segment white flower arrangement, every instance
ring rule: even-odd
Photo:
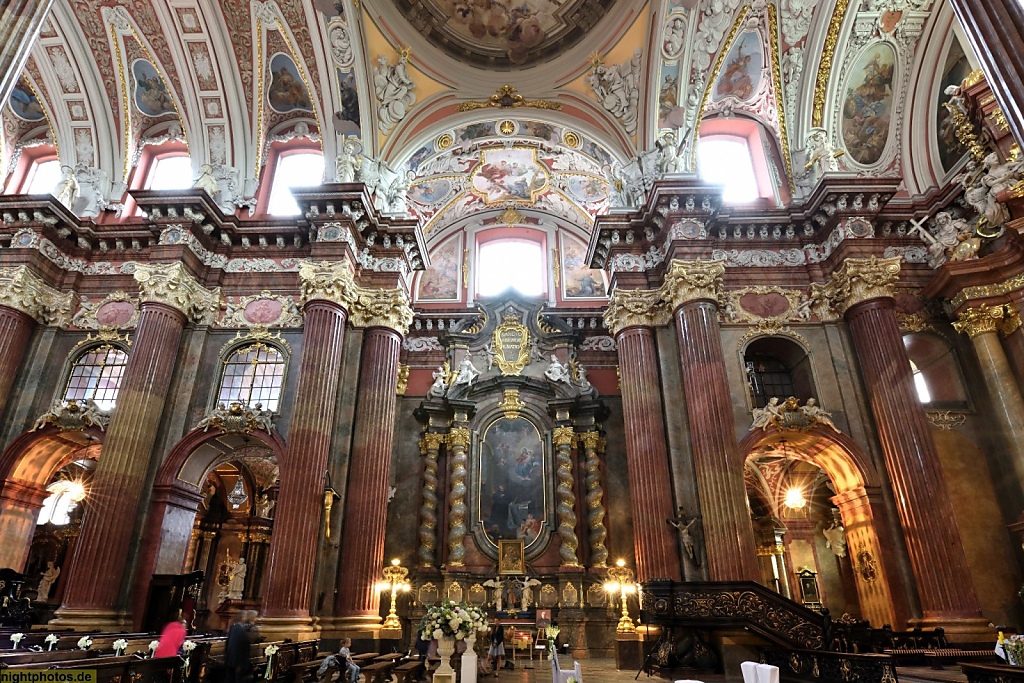
[[[56,634],[51,633],[46,636],[44,642],[48,644],[47,651],[52,651],[54,645],[58,642],[59,638]]]
[[[188,678],[190,667],[190,656],[196,647],[195,641],[185,640],[181,647],[182,651],[185,653],[185,657],[183,665],[183,675]]]
[[[154,640],[149,643],[148,649],[150,650],[150,656],[151,658],[155,657],[155,653],[159,646],[159,640]]]
[[[566,679],[566,683],[578,683],[577,679],[573,676],[571,676]]]
[[[1002,643],[1008,659],[1008,663],[1012,666],[1020,666],[1024,665],[1024,635],[1016,634],[1005,638]]]
[[[429,608],[420,623],[419,630],[424,640],[451,638],[462,640],[469,636],[487,628],[487,619],[485,613],[480,608],[460,603],[455,603],[446,599],[441,604]]]
[[[84,636],[78,640],[77,645],[79,649],[83,650],[87,650],[92,646],[93,640],[88,636]]]
[[[122,656],[128,645],[128,641],[124,638],[113,641],[112,645],[115,651],[115,656]]]
[[[24,633],[15,633],[10,636],[10,640],[15,644],[13,649],[17,649],[21,641],[24,637]]]
[[[264,654],[268,657],[266,669],[264,675],[264,680],[269,680],[272,678],[273,668],[273,663],[272,665],[274,655],[279,651],[279,646],[271,644],[265,647]]]

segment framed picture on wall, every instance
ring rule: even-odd
[[[499,575],[522,575],[526,573],[525,557],[524,552],[524,543],[523,539],[500,539],[498,542],[498,559]]]

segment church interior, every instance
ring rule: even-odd
[[[311,681],[321,658],[351,637],[354,652],[414,653],[430,616],[450,606],[471,606],[504,629],[508,657],[580,683],[592,660],[684,678],[740,680],[740,660],[779,666],[783,681],[897,681],[899,666],[946,661],[961,681],[1024,680],[1024,576],[1024,57],[1024,4],[1011,0],[0,0],[0,665],[50,666],[89,634],[115,655],[99,669],[112,680],[207,682],[235,614],[250,610],[264,644],[254,647],[265,681]],[[120,656],[182,618],[202,653],[162,667]],[[366,660],[365,681],[411,680],[432,670],[429,661]]]

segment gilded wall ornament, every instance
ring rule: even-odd
[[[808,398],[804,406],[799,406],[799,401],[794,397],[790,397],[780,404],[780,398],[772,397],[764,408],[754,408],[751,430],[760,429],[764,431],[771,427],[783,430],[805,431],[819,424],[830,428],[839,434],[841,432],[832,420],[831,414],[818,406],[815,398]]]
[[[794,331],[779,318],[765,318],[757,321],[756,324],[746,331],[739,341],[741,346],[750,340],[760,337],[771,336],[783,336],[791,338],[799,342],[806,348],[810,347],[808,340],[802,335]]]
[[[347,259],[337,262],[318,262],[308,261],[301,264],[299,270],[302,302],[307,303],[312,300],[326,300],[337,304],[347,309],[355,293],[356,287],[351,263]]]
[[[410,369],[409,365],[403,364],[399,364],[396,386],[396,394],[403,397],[406,393],[408,388],[408,382]]]
[[[196,424],[195,429],[201,429],[205,432],[212,428],[221,430],[228,433],[248,433],[261,430],[269,434],[273,433],[275,427],[272,421],[273,411],[262,409],[261,403],[251,407],[245,404],[233,401],[230,405],[220,404]]]
[[[0,268],[0,305],[15,309],[24,313],[45,325],[64,327],[69,321],[73,296],[72,292],[62,293],[52,287],[39,277],[26,265],[16,267]]]
[[[404,336],[412,322],[413,314],[407,295],[400,288],[388,289],[370,289],[357,287],[358,294],[352,303],[349,312],[349,318],[354,327],[386,327],[394,330]]]
[[[30,431],[35,431],[48,425],[52,425],[61,431],[79,431],[89,427],[96,427],[103,431],[109,424],[111,417],[111,412],[106,412],[100,409],[94,401],[90,399],[84,401],[70,400],[66,401],[56,399],[49,410],[38,418]]]
[[[245,328],[258,326],[280,328],[302,328],[302,316],[293,297],[272,294],[269,290],[262,290],[259,294],[243,297],[234,302],[228,300],[224,315],[219,324],[223,327],[236,328]]]
[[[944,410],[935,410],[933,411],[926,411],[926,416],[929,422],[940,430],[949,431],[966,423],[966,415],[963,413]]]
[[[514,389],[509,390],[505,390],[501,402],[497,405],[503,412],[505,418],[511,420],[518,418],[520,413],[526,404],[519,399],[519,391]]]
[[[718,303],[720,298],[725,267],[725,262],[721,260],[705,261],[698,259],[694,261],[671,260],[661,289],[665,300],[671,303],[672,308],[676,309],[686,303],[699,300],[708,300]]]
[[[78,310],[71,319],[71,324],[81,329],[96,330],[133,328],[137,327],[139,318],[139,300],[122,291],[118,291],[110,294],[97,303],[90,303],[86,297],[81,297]]]
[[[494,361],[498,366],[502,375],[518,376],[530,362],[530,334],[528,329],[516,315],[507,315],[495,329],[493,336]]]
[[[181,312],[194,322],[201,324],[209,324],[213,322],[219,309],[220,299],[220,287],[208,290],[196,281],[181,262],[166,264],[137,264],[134,276],[140,287],[140,301],[159,303],[173,308]]]
[[[560,103],[544,100],[526,100],[513,85],[505,84],[496,90],[495,94],[491,96],[487,100],[480,102],[463,102],[458,105],[458,112],[464,112],[484,108],[514,108],[525,107],[559,111],[563,108]]]

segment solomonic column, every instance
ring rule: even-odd
[[[589,566],[593,569],[606,569],[609,552],[605,544],[607,536],[607,529],[605,524],[606,510],[603,503],[604,493],[602,483],[602,462],[606,441],[597,430],[580,433],[578,437],[583,446],[585,462],[585,475],[587,518],[587,524],[589,531]]]
[[[140,286],[141,313],[137,330],[113,413],[90,489],[81,533],[77,542],[62,605],[50,624],[54,626],[117,630],[130,624],[130,615],[121,610],[120,598],[132,545],[141,499],[147,483],[147,473],[153,461],[153,449],[164,412],[167,393],[171,384],[182,333],[187,322],[194,317],[207,320],[219,305],[219,290],[206,290],[192,277],[181,263],[137,265],[135,277]]]
[[[313,632],[309,611],[317,544],[314,534],[319,532],[324,505],[324,474],[327,470],[341,370],[345,327],[355,287],[350,262],[306,263],[299,270],[304,307],[303,345],[291,421],[280,473],[280,484],[269,557],[260,632],[266,637],[293,637]]]
[[[615,290],[604,316],[605,324],[617,340],[633,529],[633,538],[638,580],[642,582],[659,578],[679,581],[681,577],[677,542],[672,527],[665,522],[673,516],[673,499],[661,393],[661,384],[653,326],[666,323],[660,292],[649,290]]]
[[[981,366],[982,374],[1000,431],[1003,437],[1003,446],[1007,452],[1018,481],[1024,483],[1024,401],[1007,356],[999,338],[999,333],[1009,334],[1017,330],[1022,322],[1013,305],[981,306],[961,310],[958,315],[959,321],[952,323],[955,329],[969,336]]]
[[[663,286],[666,300],[671,302],[678,331],[682,374],[693,459],[700,502],[709,578],[714,581],[756,580],[759,575],[754,537],[749,515],[743,473],[744,464],[738,450],[730,387],[726,374],[719,322],[718,303],[725,269],[723,261],[674,261],[670,264]]]
[[[910,367],[897,321],[892,291],[900,270],[900,258],[847,259],[822,292],[848,323],[866,387],[918,589],[924,626],[943,626],[950,634],[986,631],[979,608],[961,539],[940,467],[939,459],[923,407],[917,399]]]
[[[436,553],[438,522],[438,485],[439,451],[446,435],[434,432],[425,432],[419,442],[420,451],[423,458],[423,466],[419,532],[418,564],[422,568],[436,568],[438,563]]]
[[[553,429],[552,442],[555,448],[556,472],[556,511],[558,522],[557,530],[560,541],[559,553],[560,557],[560,570],[575,570],[581,568],[578,557],[578,538],[575,531],[577,522],[575,503],[572,451],[576,441],[576,435],[572,427],[560,426]]]
[[[72,293],[62,294],[34,274],[28,266],[21,266],[0,269],[0,411],[6,406],[10,391],[25,354],[37,320],[45,324],[58,324],[70,314]]]
[[[343,560],[339,568],[336,626],[343,631],[380,627],[379,606],[380,594],[376,587],[383,569],[388,500],[397,396],[396,390],[401,343],[413,316],[406,294],[400,289],[365,290],[352,304],[352,323],[357,327],[365,327],[355,417],[355,434],[351,453],[342,544]]]

